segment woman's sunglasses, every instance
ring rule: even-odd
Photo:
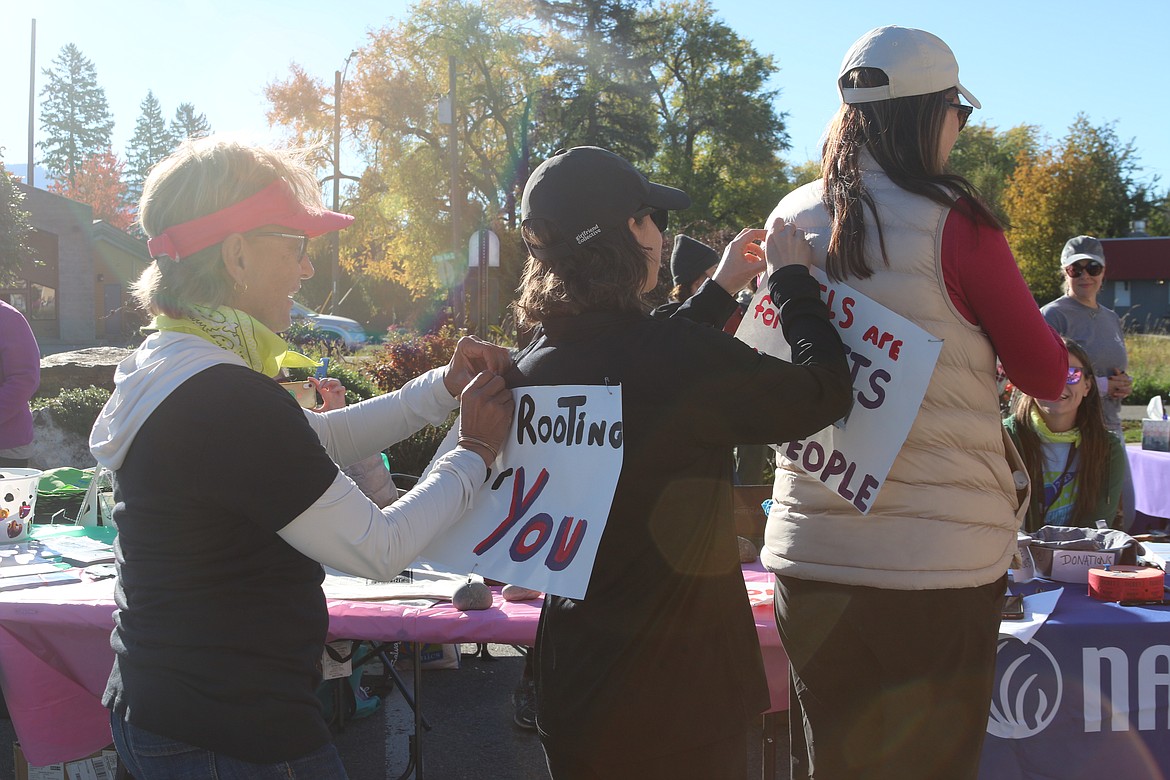
[[[1098,277],[1103,271],[1104,267],[1101,263],[1094,261],[1090,261],[1084,264],[1072,264],[1065,266],[1064,271],[1067,276],[1071,278],[1079,278],[1085,271],[1092,277]]]
[[[952,103],[948,102],[947,104],[949,108],[953,108],[957,111],[959,120],[959,130],[961,131],[965,126],[975,107],[959,103]]]
[[[1084,375],[1084,368],[1069,366],[1066,381],[1066,385],[1076,385],[1081,381]]]
[[[661,232],[665,233],[667,229],[669,218],[669,211],[648,206],[642,208],[635,212],[632,216],[640,220],[642,217],[649,216]]]

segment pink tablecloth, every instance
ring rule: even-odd
[[[0,682],[18,739],[30,764],[41,765],[83,757],[110,744],[108,713],[99,702],[114,658],[108,641],[112,630],[113,580],[104,581],[0,592]],[[463,613],[444,603],[425,608],[403,606],[392,602],[329,601],[330,639],[409,640],[441,643],[476,642],[533,645],[541,602],[505,602],[496,590],[492,609]],[[776,631],[770,603],[753,610],[769,679],[773,710],[788,708],[787,661]],[[755,599],[771,586],[771,577],[756,564],[743,569],[748,589]]]
[[[1159,518],[1170,518],[1170,453],[1144,450],[1137,444],[1128,444],[1126,450],[1135,490],[1135,507],[1137,511]]]

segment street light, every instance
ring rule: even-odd
[[[333,194],[332,211],[339,211],[340,183],[341,176],[340,171],[341,99],[343,81],[351,60],[359,52],[355,50],[350,52],[345,61],[343,69],[335,72],[334,99],[334,110],[333,159],[334,165],[333,178]],[[330,297],[330,313],[335,313],[338,300],[338,291],[340,256],[340,234],[335,230],[332,234],[332,289]]]

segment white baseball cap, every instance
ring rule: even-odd
[[[958,64],[952,51],[946,43],[931,33],[918,29],[895,26],[884,26],[869,31],[854,43],[845,55],[839,75],[838,86],[843,102],[847,104],[864,103],[932,93],[954,88],[975,108],[981,108],[981,103],[958,81]],[[889,80],[887,85],[863,88],[848,88],[843,86],[841,79],[854,68],[873,68],[883,71]]]

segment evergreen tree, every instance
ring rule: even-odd
[[[647,162],[655,153],[655,117],[652,112],[655,88],[648,58],[641,53],[642,30],[637,10],[646,0],[534,0],[534,12],[551,31],[543,40],[549,52],[545,67],[551,72],[537,108],[536,120],[538,127],[536,157],[542,160],[558,148],[592,144],[609,149],[636,164]]]
[[[191,138],[196,138],[210,135],[212,131],[210,124],[206,118],[205,114],[197,113],[192,103],[181,103],[176,110],[174,118],[171,123],[171,131],[176,143]]]
[[[67,44],[53,62],[53,68],[43,70],[49,80],[41,92],[42,98],[41,123],[46,139],[37,143],[44,155],[42,162],[49,171],[58,176],[64,176],[71,184],[84,161],[105,151],[110,145],[113,123],[104,91],[98,84],[94,65],[72,44]]]
[[[136,203],[141,195],[143,183],[151,168],[165,157],[174,148],[176,140],[163,117],[161,106],[151,90],[140,105],[141,113],[137,121],[134,134],[127,149],[127,161],[125,171],[125,179],[128,200]]]

